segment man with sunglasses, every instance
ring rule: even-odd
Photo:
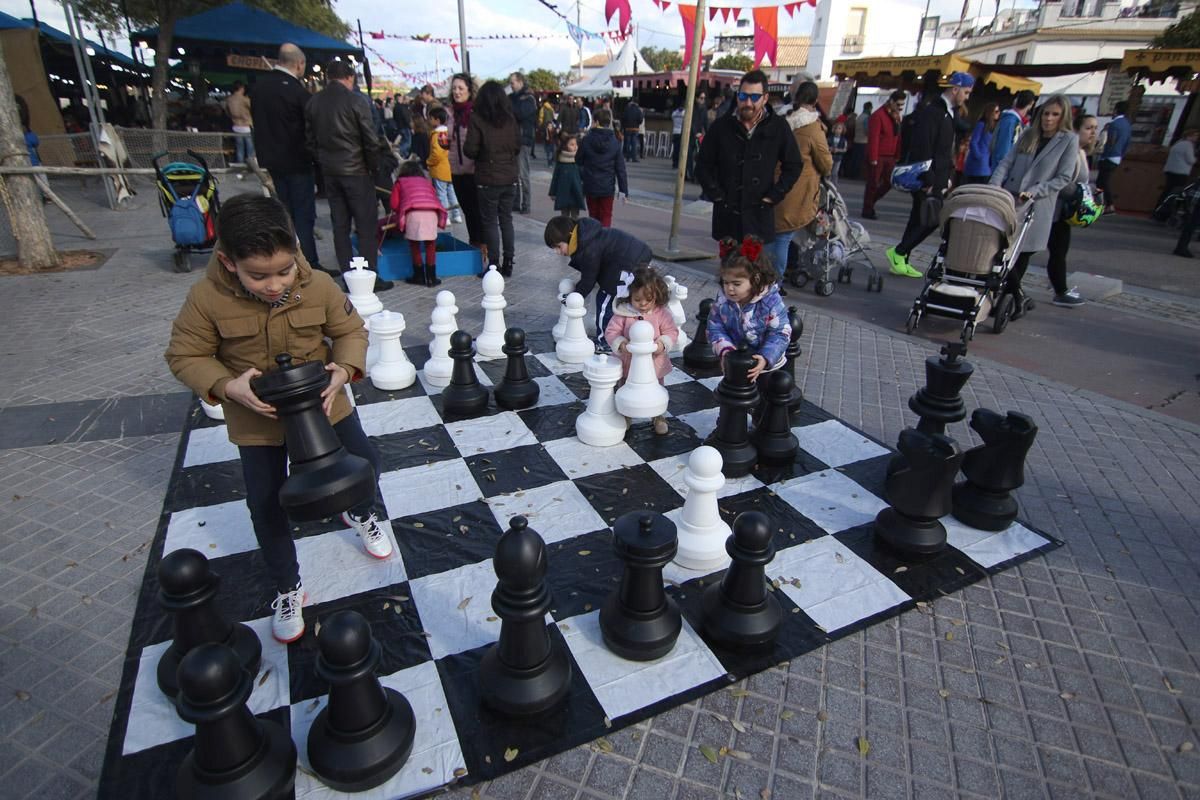
[[[788,123],[773,111],[768,103],[766,74],[756,69],[743,75],[731,111],[712,122],[703,140],[695,163],[695,175],[713,205],[711,236],[718,241],[727,236],[741,241],[745,236],[754,235],[768,242],[774,238],[774,207],[791,189],[802,169],[801,156]]]

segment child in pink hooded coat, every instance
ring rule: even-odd
[[[669,295],[666,283],[656,270],[650,267],[635,270],[632,282],[628,285],[629,297],[617,301],[614,306],[613,315],[605,331],[605,338],[622,364],[622,384],[628,376],[632,354],[628,351],[629,331],[636,322],[644,320],[650,323],[654,330],[653,339],[658,345],[653,357],[656,374],[660,383],[672,369],[669,352],[678,338],[679,331],[668,307]],[[655,434],[665,435],[668,429],[665,417],[654,417],[653,423]]]

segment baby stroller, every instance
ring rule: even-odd
[[[174,265],[177,272],[186,273],[191,271],[190,257],[192,253],[209,254],[217,239],[216,220],[220,209],[215,177],[210,172],[204,157],[188,149],[187,154],[198,163],[172,162],[160,167],[160,161],[166,157],[166,153],[155,156],[152,161],[155,171],[160,207],[167,220],[175,246]]]
[[[971,340],[977,327],[993,317],[993,333],[1001,333],[1006,327],[1014,310],[1015,298],[1004,291],[1005,283],[1033,217],[1033,204],[1029,203],[1018,211],[1010,193],[1000,187],[987,185],[964,185],[949,193],[941,211],[942,240],[937,254],[925,277],[924,286],[914,302],[906,323],[906,331],[911,334],[925,314],[963,320],[961,340],[965,345]]]
[[[869,235],[861,224],[850,220],[847,207],[835,183],[827,178],[822,178],[817,217],[808,227],[813,236],[799,254],[799,267],[788,271],[788,277],[794,286],[802,288],[815,276],[814,292],[820,296],[830,296],[835,289],[829,273],[836,267],[836,282],[850,284],[855,265],[864,265],[868,271],[867,292],[882,290],[882,277],[866,256],[865,245],[869,243]]]
[[[1180,228],[1200,195],[1200,180],[1168,193],[1153,211],[1152,215],[1154,219],[1172,228]]]

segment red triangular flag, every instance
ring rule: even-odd
[[[368,31],[369,35],[374,39],[381,40],[385,38],[385,33],[382,31],[378,32],[374,32]]]
[[[611,22],[612,18],[614,14],[618,16],[618,26],[620,30],[624,30],[629,26],[631,14],[631,10],[629,0],[606,0],[605,7],[605,17],[607,22]]]
[[[723,18],[723,22],[727,24],[729,20],[729,16],[731,9],[726,7],[720,9]]]
[[[740,14],[742,10],[740,7],[733,7],[732,10],[732,15],[735,21],[735,22],[739,20]]]
[[[708,10],[708,18],[710,21],[714,20],[718,13],[719,13],[720,9],[716,7],[710,7]]]

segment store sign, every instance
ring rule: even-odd
[[[1128,99],[1132,89],[1136,82],[1136,78],[1119,67],[1112,67],[1108,69],[1098,106],[1098,116],[1113,116],[1115,112],[1115,103]]]
[[[279,62],[275,59],[271,59],[263,56],[252,56],[233,54],[227,54],[226,59],[226,65],[234,68],[266,71],[270,71]]]

